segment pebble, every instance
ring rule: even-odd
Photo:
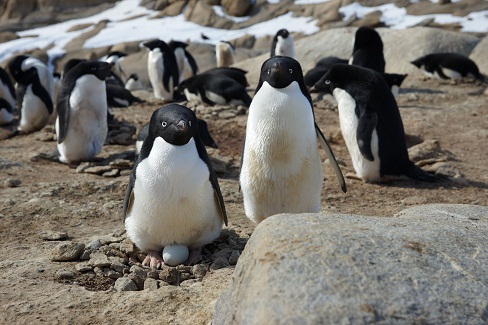
[[[197,264],[193,266],[191,271],[195,277],[195,278],[199,279],[203,279],[203,278],[206,274],[208,271],[208,266],[204,264]]]
[[[177,282],[178,278],[178,272],[175,267],[171,267],[164,265],[161,267],[161,271],[159,273],[159,279],[168,283],[173,284]]]
[[[94,174],[99,175],[101,175],[112,170],[113,169],[109,166],[96,166],[92,167],[89,167],[84,170],[84,173]]]
[[[210,269],[215,270],[223,268],[230,266],[230,264],[227,258],[223,257],[217,257],[214,262],[210,265]]]
[[[137,286],[140,289],[138,290],[142,290],[144,286],[144,281],[147,279],[138,277],[135,273],[131,273],[126,276],[133,281]]]
[[[52,241],[63,240],[68,238],[68,234],[65,232],[46,231],[42,231],[40,235],[42,239],[48,241]]]
[[[81,243],[71,242],[64,242],[57,245],[54,249],[51,255],[50,259],[53,261],[70,261],[78,259],[82,253],[84,249],[85,245]]]
[[[98,252],[93,252],[90,257],[90,264],[91,264],[96,267],[100,267],[101,268],[109,266],[112,264],[109,260],[107,256],[105,254]]]
[[[21,182],[22,183],[20,179],[8,178],[6,179],[5,179],[4,183],[6,187],[10,187],[11,188],[20,186]]]
[[[145,269],[139,266],[135,265],[133,265],[130,269],[131,274],[134,274],[139,278],[143,280],[145,280],[147,277],[147,269]]]
[[[115,177],[119,176],[120,171],[118,170],[120,169],[110,169],[112,170],[103,173],[102,176],[105,177]]]
[[[119,292],[126,291],[137,291],[138,289],[137,285],[130,279],[127,277],[122,277],[117,279],[114,285],[114,289]]]
[[[228,260],[230,264],[231,265],[236,265],[239,257],[240,257],[240,251],[236,250],[233,250]]]
[[[83,262],[75,265],[75,269],[79,272],[83,272],[81,273],[92,271],[94,267],[87,262]]]
[[[74,279],[72,278],[74,278],[76,274],[74,272],[66,270],[59,270],[58,272],[57,270],[55,277],[60,280]]]
[[[86,169],[90,168],[88,167],[92,167],[95,165],[92,163],[88,162],[84,162],[80,164],[76,169],[76,173],[84,173]]]
[[[151,278],[147,278],[144,282],[144,290],[154,291],[158,289],[159,285],[158,284],[158,280]]]
[[[118,272],[123,274],[130,273],[130,268],[126,265],[120,262],[112,262],[111,266],[110,267],[117,272]]]

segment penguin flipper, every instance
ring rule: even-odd
[[[54,112],[54,107],[53,102],[51,96],[48,92],[41,84],[37,76],[36,75],[37,80],[32,84],[32,90],[35,95],[40,98],[46,107],[50,116]]]
[[[184,50],[185,55],[192,70],[192,75],[194,75],[198,74],[198,67],[196,62],[194,58],[188,51]]]
[[[135,181],[135,170],[136,166],[135,166],[132,173],[131,173],[128,186],[126,192],[123,205],[122,214],[122,219],[124,222],[126,218],[130,213],[131,212],[134,200],[134,190],[133,192]]]
[[[361,153],[364,157],[370,161],[374,161],[374,157],[372,153],[371,146],[372,134],[377,125],[378,121],[377,114],[375,113],[365,113],[360,116],[358,123],[356,137],[357,142]]]
[[[66,136],[68,128],[69,120],[69,110],[70,112],[69,96],[65,96],[63,97],[58,97],[60,98],[57,103],[57,120],[58,128],[57,143],[60,144],[63,142]]]
[[[315,127],[317,135],[317,139],[318,138],[321,145],[325,152],[338,179],[340,187],[345,194],[347,191],[346,184],[341,170],[330,147],[325,138],[322,132],[316,123],[315,122]]]

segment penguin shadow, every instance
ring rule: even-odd
[[[453,178],[446,175],[441,174],[435,176],[439,176],[439,181],[435,182],[424,182],[404,177],[391,179],[385,179],[375,184],[386,187],[399,188],[427,189],[438,189],[442,188],[449,189],[460,189],[473,187],[481,189],[488,189],[488,183],[481,182],[472,180],[465,178]]]
[[[399,94],[419,93],[422,94],[444,94],[445,92],[440,90],[436,90],[425,88],[405,88],[403,87],[399,89]]]

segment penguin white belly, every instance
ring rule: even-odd
[[[203,102],[203,101],[199,93],[193,93],[188,90],[189,89],[184,89],[184,93],[187,100],[188,101],[190,101]]]
[[[128,80],[125,85],[125,88],[131,91],[144,89],[144,88],[140,80],[136,80],[131,78],[131,79]]]
[[[206,97],[211,101],[217,104],[223,105],[227,103],[226,99],[222,96],[216,93],[206,90],[205,93]]]
[[[70,105],[69,120],[65,139],[62,143],[58,144],[58,150],[60,153],[60,161],[66,163],[73,162],[86,161],[91,159],[101,151],[107,135],[108,130],[107,121],[107,105],[105,87],[105,82],[100,80],[92,75],[85,75],[78,79],[70,97]],[[59,120],[56,120],[56,126],[57,134],[59,129]]]
[[[275,89],[265,82],[256,94],[249,109],[243,162],[240,177],[240,183],[244,199],[245,214],[252,220],[259,222],[272,215],[280,213],[302,213],[319,211],[323,177],[321,161],[319,154],[312,110],[308,101],[302,94],[297,82],[292,82],[288,87],[281,89]]]
[[[280,36],[278,36],[275,52],[275,55],[284,56],[286,56],[294,58],[294,45],[291,36],[284,38]]]
[[[219,236],[222,226],[222,221],[214,194],[214,190],[209,180],[209,171],[207,165],[199,158],[193,138],[184,146],[175,146],[168,143],[158,136],[155,140],[148,158],[139,163],[136,172],[137,176],[134,187],[134,196],[132,208],[125,222],[128,236],[143,251],[152,250],[161,251],[165,245],[174,244],[181,244],[186,245],[191,249],[210,243]]]
[[[10,124],[13,120],[13,116],[8,110],[4,108],[0,108],[0,125],[5,125]]]
[[[461,79],[464,77],[459,72],[454,70],[442,67],[442,73],[446,76],[452,79]]]
[[[22,132],[29,133],[42,129],[48,122],[50,116],[46,107],[43,101],[33,93],[32,89],[32,85],[28,85],[25,92],[22,103],[21,112],[21,116],[20,123],[17,129]]]
[[[187,58],[186,57],[185,52],[183,48],[176,48],[174,51],[178,67],[179,75],[179,81],[180,83],[185,80],[192,76],[192,71]]]
[[[338,103],[339,118],[341,131],[350,155],[356,175],[366,182],[378,181],[380,177],[380,163],[378,151],[378,138],[376,129],[372,130],[371,149],[374,159],[373,161],[370,161],[361,154],[357,141],[357,129],[359,120],[355,113],[356,103],[354,99],[344,90],[339,88],[334,89],[333,94]]]
[[[112,99],[120,105],[125,106],[123,107],[128,107],[130,103],[129,102],[128,100],[121,98],[115,97]]]
[[[150,51],[148,57],[148,73],[149,79],[153,88],[155,98],[171,100],[172,98],[173,80],[174,79],[170,78],[169,86],[169,90],[165,89],[163,82],[164,67],[163,60],[163,55],[159,49],[155,49]]]
[[[45,88],[53,100],[54,92],[54,81],[51,72],[43,62],[38,59],[33,57],[28,57],[30,58],[25,59],[22,65],[22,70],[25,71],[32,67],[36,68],[41,85]]]

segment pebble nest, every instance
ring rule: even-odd
[[[126,236],[125,231],[121,231],[94,239],[86,243],[69,241],[61,241],[53,250],[50,257],[51,261],[56,262],[67,261],[76,262],[73,267],[60,270],[54,275],[54,280],[61,283],[73,285],[79,285],[91,291],[110,290],[123,291],[156,290],[164,286],[190,286],[196,282],[202,281],[206,274],[211,271],[235,265],[249,238],[239,236],[232,230],[224,229],[218,239],[202,248],[202,262],[192,266],[180,265],[173,267],[164,265],[158,270],[143,266],[141,263],[145,256]],[[61,233],[42,233],[44,240],[57,240],[64,239],[67,234]]]

